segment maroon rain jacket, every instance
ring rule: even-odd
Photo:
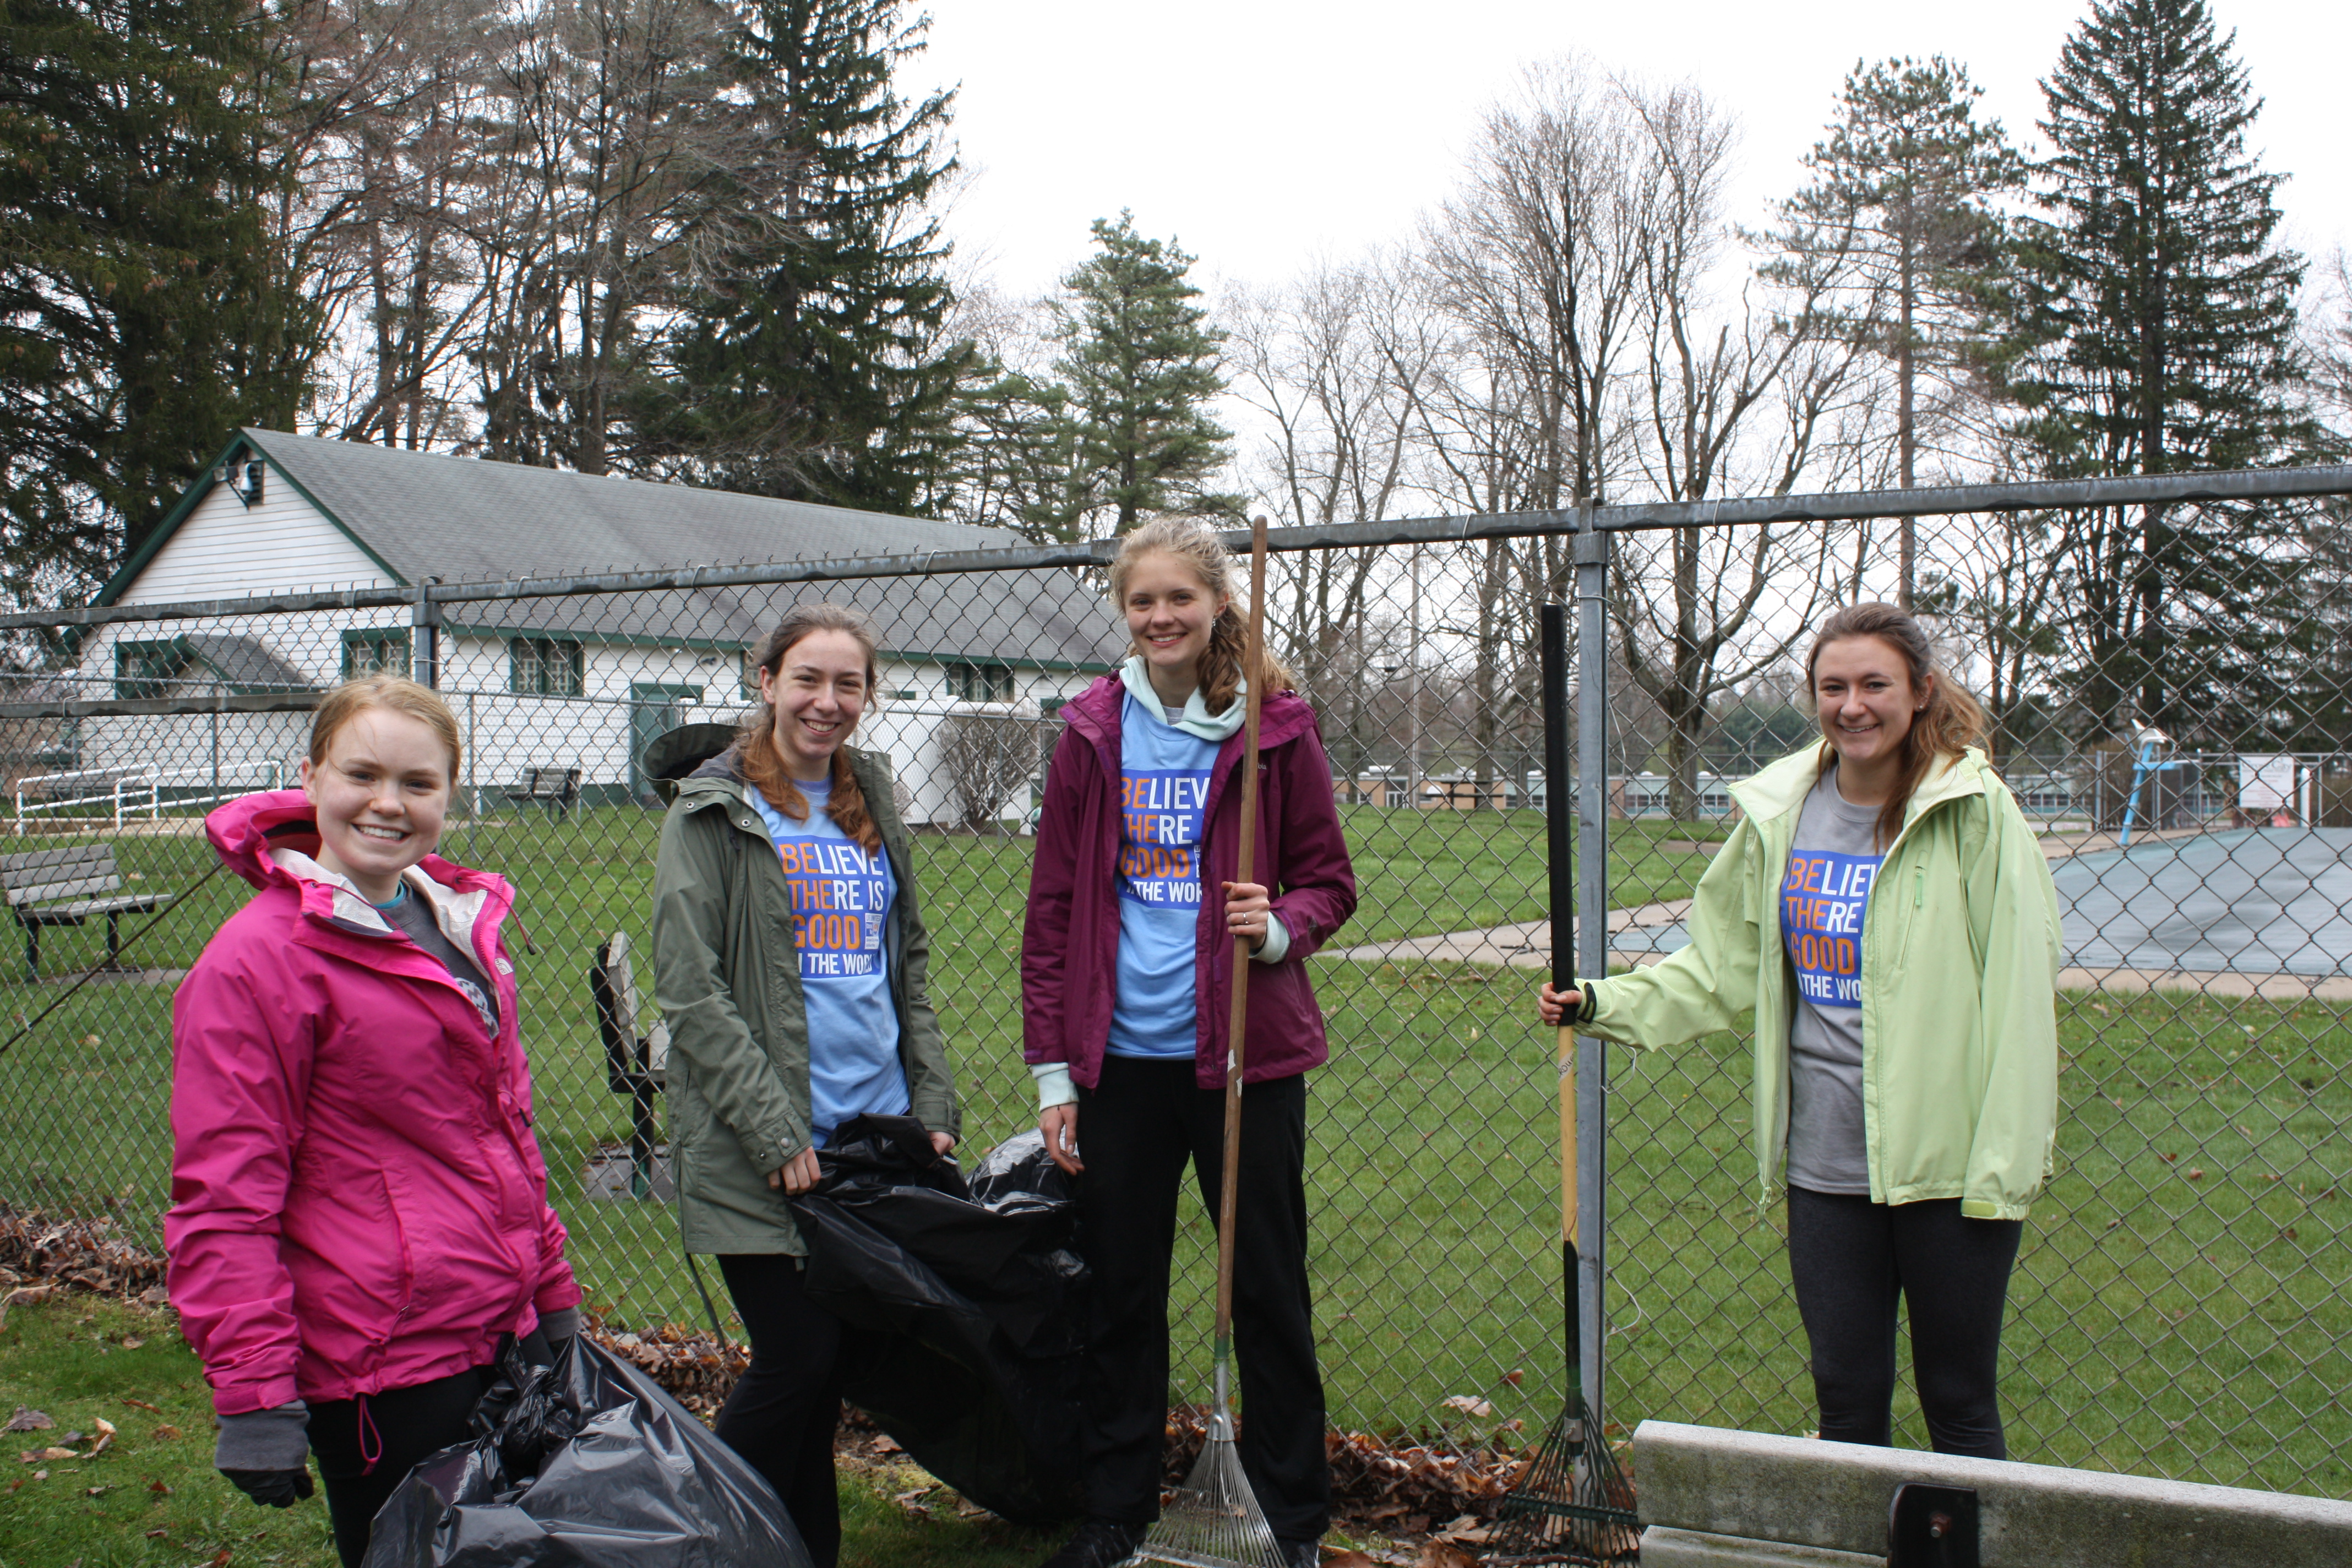
[[[1115,675],[1099,679],[1061,710],[1067,724],[1050,762],[1037,830],[1022,960],[1024,1058],[1029,1064],[1066,1063],[1076,1084],[1092,1089],[1098,1082],[1111,1019],[1120,921],[1115,877],[1120,842],[1120,718],[1125,688]],[[1244,1081],[1253,1083],[1297,1075],[1328,1059],[1324,1025],[1304,963],[1349,916],[1358,901],[1356,883],[1335,805],[1333,780],[1312,708],[1292,693],[1270,693],[1263,701],[1260,722],[1260,781],[1254,880],[1268,887],[1291,940],[1282,963],[1254,965],[1249,980]],[[1203,893],[1196,939],[1199,1002],[1195,1041],[1196,1081],[1202,1089],[1223,1088],[1231,990],[1231,947],[1217,888],[1237,878],[1241,790],[1235,783],[1245,739],[1238,731],[1221,745],[1212,772],[1205,808]]]

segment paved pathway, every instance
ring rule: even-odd
[[[2057,976],[2060,989],[2129,993],[2161,991],[2281,1000],[2352,1001],[2352,829],[2243,829],[2216,833],[2192,829],[2138,835],[2128,850],[2106,832],[2046,838],[2065,912],[2066,965]],[[1362,963],[1465,963],[1548,972],[1551,964],[1549,921],[1350,946],[1332,955]],[[1686,943],[1687,899],[1611,911],[1612,963],[1630,966],[1653,964]]]

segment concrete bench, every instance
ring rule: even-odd
[[[2352,1562],[2352,1502],[2016,1462],[1991,1461],[1647,1420],[1633,1435],[1643,1568],[1885,1568],[1889,1557],[1889,1508],[1896,1488],[1911,1481],[1975,1490],[1979,1510],[1978,1563],[1983,1568],[2338,1568]]]
[[[39,981],[39,932],[47,926],[79,926],[93,917],[104,916],[108,927],[107,962],[111,965],[119,952],[119,920],[121,913],[152,911],[172,901],[172,894],[118,894],[122,881],[114,848],[110,844],[0,855],[0,887],[25,936],[26,982]]]

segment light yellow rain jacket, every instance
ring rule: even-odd
[[[1861,967],[1865,1130],[1872,1199],[1888,1204],[1960,1197],[1967,1217],[2022,1219],[2049,1174],[2054,1148],[2057,1064],[2054,986],[2061,949],[2056,893],[2044,855],[2014,799],[1979,750],[1956,763],[1939,762],[1911,797],[1902,831],[1887,851],[1865,914]],[[1744,816],[1696,889],[1687,923],[1690,943],[1654,966],[1595,983],[1595,1016],[1580,1032],[1654,1049],[1730,1027],[1740,1010],[1754,1006],[1754,1143],[1763,1201],[1779,1196],[1786,1153],[1792,982],[1780,932],[1780,888],[1803,801],[1819,778],[1822,747],[1813,746],[1779,761],[1730,790]]]

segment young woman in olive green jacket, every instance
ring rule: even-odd
[[[1922,1409],[1937,1451],[2005,1458],[1996,1383],[2000,1318],[2025,1216],[2052,1166],[2056,1111],[2055,976],[2060,958],[2058,902],[2043,853],[2014,799],[1985,760],[1983,710],[1939,669],[1917,621],[1893,606],[1863,603],[1837,612],[1817,635],[1807,667],[1823,740],[1733,787],[1742,818],[1694,892],[1685,947],[1654,966],[1540,994],[1541,1016],[1604,1039],[1657,1048],[1732,1027],[1739,1012],[1754,1009],[1754,1143],[1764,1199],[1787,1186],[1791,1279],[1810,1342],[1823,1438],[1883,1446],[1890,1443],[1898,1298],[1906,1305]]]
[[[841,1124],[862,1113],[915,1116],[943,1154],[960,1132],[957,1095],[926,983],[928,950],[908,835],[895,810],[887,758],[845,745],[874,689],[876,648],[863,618],[834,605],[796,606],[759,652],[760,707],[731,744],[679,783],[660,835],[653,929],[657,1000],[671,1039],[668,1076],[677,1201],[688,1249],[715,1255],[751,1345],[751,1363],[719,1413],[715,1430],[774,1485],[820,1568],[836,1562],[840,1536],[832,1449],[839,1409],[839,1321],[803,1293],[803,1245],[785,1202],[818,1178],[817,1151]]]

